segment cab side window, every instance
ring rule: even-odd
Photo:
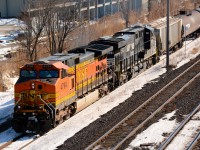
[[[67,71],[64,69],[62,69],[61,74],[61,78],[65,78],[67,75]]]

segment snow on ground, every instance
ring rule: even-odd
[[[178,135],[170,144],[166,149],[166,150],[170,150],[174,149],[174,145],[176,145],[176,149],[180,150],[184,150],[186,149],[186,145],[187,147],[191,141],[197,134],[200,130],[200,112],[197,113],[193,118],[192,116],[192,120],[188,122],[180,132]]]
[[[0,51],[0,55],[5,55],[6,54],[10,51],[16,51],[18,47],[19,46],[15,46],[13,47],[9,47],[1,48]]]
[[[195,57],[199,54],[200,42],[198,41],[200,41],[198,38],[197,40],[191,41],[186,41],[186,44],[185,41],[183,46],[184,47],[182,47],[180,52],[176,53],[175,53],[171,56],[170,57],[170,64],[176,67],[175,69],[180,67],[190,61],[190,59]],[[190,51],[188,50],[189,48],[190,50]]]
[[[26,145],[27,143],[32,141],[33,138],[35,138],[35,136],[31,135],[30,136],[26,136],[15,142],[7,147],[6,146],[6,150],[17,150],[21,149],[22,145]],[[38,150],[40,150],[39,148]]]
[[[20,20],[15,18],[10,18],[12,19],[0,19],[0,26],[9,25],[18,26],[22,26],[20,25],[24,24],[24,22]]]
[[[6,120],[10,117],[11,117],[12,112],[13,114],[14,102],[13,98],[14,96],[13,91],[9,91],[11,92],[0,92],[0,124]]]
[[[1,141],[0,139],[1,145],[7,142],[8,141],[12,140],[14,136],[15,137],[19,135],[19,134],[15,132],[12,128],[9,129],[1,133],[0,132],[0,137]]]
[[[9,118],[10,118],[13,112],[14,104],[14,95],[13,88],[9,88],[11,89],[6,92],[0,92],[0,125],[3,121],[4,122]],[[17,80],[17,78],[10,78],[9,85],[10,83],[10,87],[14,87],[13,86]]]
[[[67,139],[71,137],[76,133],[106,113],[124,101],[131,96],[133,92],[140,89],[147,83],[154,79],[158,78],[162,74],[166,72],[165,65],[165,59],[164,59],[154,66],[142,73],[138,76],[115,90],[111,93],[85,109],[77,114],[54,129],[50,131],[43,136],[38,139],[27,147],[24,149],[33,149],[31,150],[39,149],[43,149],[47,150],[54,149],[58,146],[62,144]],[[13,97],[8,93],[4,100],[2,92],[0,97],[2,97],[0,104],[0,114],[6,114],[11,115],[13,106]],[[183,48],[170,56],[173,60],[173,65],[179,67],[181,62],[183,61],[182,65],[187,62],[184,55],[183,57]],[[15,136],[12,129],[8,129],[11,131],[5,131],[4,133],[0,133],[0,146],[6,141],[2,134],[8,133],[7,136]],[[200,48],[193,53],[193,48],[190,48],[187,52],[188,59],[189,61],[192,57],[196,57],[200,52]],[[23,139],[23,143],[19,142],[15,142],[14,144],[10,145],[10,149],[16,149],[19,145],[21,146],[30,139]],[[198,46],[198,43],[200,43],[200,38],[195,40],[194,44],[188,44],[188,48]],[[168,126],[167,122],[166,124],[162,125],[163,127],[164,125]],[[8,94],[11,96],[7,99]],[[59,139],[55,140],[56,137],[59,137]],[[173,124],[171,128],[174,128]],[[6,106],[6,108],[3,107]]]
[[[155,123],[152,125],[147,129],[143,132],[137,136],[136,137],[129,145],[129,147],[125,150],[131,150],[135,147],[140,147],[141,145],[145,145],[143,148],[155,149],[156,144],[154,143],[160,143],[166,138],[163,135],[163,133],[167,134],[173,131],[173,129],[175,129],[178,124],[177,125],[176,120],[171,120],[171,119],[174,115],[176,111],[170,112],[172,113],[167,114],[156,123]],[[147,145],[151,145],[147,147],[146,145]]]
[[[135,148],[141,148],[153,150],[165,140],[179,125],[176,120],[177,119],[172,119],[175,113],[175,111],[171,112],[172,113],[167,114],[156,123],[155,123],[149,127],[144,131],[138,135],[136,137],[129,145],[129,147],[125,149],[127,150],[131,150]],[[167,150],[171,150],[175,149],[180,150],[185,150],[187,145],[188,145],[195,136],[197,133],[197,129],[199,133],[200,127],[200,121],[199,119],[200,115],[200,111],[199,113],[195,115],[191,121],[187,123],[187,125],[182,129],[178,135],[170,144],[166,149]],[[164,136],[167,135],[166,137]]]
[[[19,47],[15,46],[15,45],[17,41],[15,40],[18,36],[18,35],[23,33],[22,28],[26,26],[24,22],[20,20],[15,18],[10,18],[12,19],[0,19],[0,60],[4,60],[7,59],[3,56],[5,55],[12,51],[17,51],[15,50]]]

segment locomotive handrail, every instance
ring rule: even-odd
[[[41,95],[38,95],[38,96],[42,101],[43,103],[47,105],[47,106],[51,111],[52,116],[51,116],[53,119],[53,110],[41,97]],[[54,106],[50,103],[49,104],[54,108]],[[56,109],[54,109],[54,110],[55,110]]]
[[[19,99],[16,103],[15,105],[16,107],[21,100],[21,93]]]

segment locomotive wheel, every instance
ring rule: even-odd
[[[132,72],[129,72],[128,71],[127,76],[128,82],[132,77]]]
[[[99,96],[100,98],[105,96],[106,95],[104,90],[100,89],[99,90]]]
[[[75,103],[71,105],[70,108],[70,117],[74,115],[76,113],[76,109],[77,109],[76,103]]]
[[[146,62],[146,69],[150,68],[151,64],[150,66],[150,63],[148,59]]]
[[[123,84],[124,83],[128,82],[128,76],[126,74],[126,78],[123,80]]]
[[[156,63],[156,58],[154,57],[152,57],[152,64],[155,65]]]
[[[63,121],[63,117],[61,116],[60,116],[59,123],[60,125]]]
[[[52,124],[52,128],[53,128],[57,127],[58,123],[57,125],[56,121],[53,121]]]
[[[178,48],[181,48],[183,45],[183,43],[181,42],[178,43]]]
[[[111,84],[109,81],[108,86],[108,93],[114,90],[114,86],[112,82]]]
[[[70,115],[67,115],[63,116],[63,119],[64,121],[70,118]]]
[[[122,80],[119,81],[119,86],[123,85],[124,81]]]

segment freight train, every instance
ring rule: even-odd
[[[141,70],[146,69],[153,65],[159,60],[159,56],[165,53],[166,19],[162,18],[153,22],[148,25],[136,24],[116,33],[112,36],[108,36],[102,37],[97,40],[93,41],[87,45],[70,50],[67,54],[57,53],[53,55],[25,65],[20,68],[20,73],[19,78],[15,85],[15,104],[12,122],[12,127],[16,132],[23,133],[28,130],[30,131],[39,132],[56,126],[76,113],[83,109],[122,84],[129,80],[134,76],[138,74]],[[170,18],[170,50],[174,50],[179,47],[181,47],[186,34],[184,34],[184,26],[189,23],[192,30],[191,32],[187,31],[187,36],[192,35],[198,36],[200,32],[199,25],[198,23],[195,27],[193,20],[199,21],[200,17],[200,12],[197,10],[187,17],[183,15]]]

